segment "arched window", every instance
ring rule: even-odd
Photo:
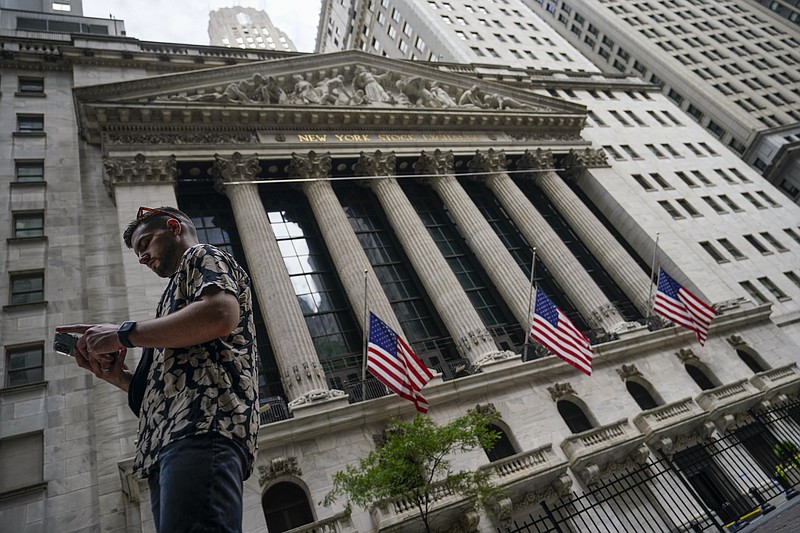
[[[694,365],[690,364],[686,364],[685,367],[686,371],[699,387],[703,390],[708,390],[712,389],[716,386],[705,372],[700,368]]]
[[[307,496],[303,488],[292,482],[284,481],[271,486],[264,494],[262,498],[262,505],[269,533],[280,533],[315,521]]]
[[[573,434],[577,434],[590,429],[594,426],[582,409],[574,403],[568,400],[558,400],[557,405],[559,413]]]
[[[507,433],[500,427],[494,424],[489,424],[489,430],[500,433],[500,438],[495,443],[494,447],[489,450],[484,450],[490,462],[493,462],[516,454],[517,452]]]
[[[768,369],[755,355],[748,352],[742,349],[737,348],[736,352],[739,357],[748,367],[753,373],[757,373],[762,372]]]
[[[648,389],[643,385],[635,381],[628,379],[625,384],[628,391],[642,410],[648,410],[656,407],[661,404],[656,400]]]

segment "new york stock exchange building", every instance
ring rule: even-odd
[[[543,75],[537,84],[474,74],[473,69],[391,60],[355,51],[325,55],[288,55],[272,60],[108,78],[87,76],[71,90],[67,71],[40,69],[48,91],[43,136],[22,132],[13,138],[17,175],[4,191],[14,223],[43,212],[47,236],[13,235],[3,244],[13,295],[41,280],[43,301],[11,301],[3,310],[2,446],[18,450],[3,465],[42,463],[26,483],[5,481],[0,517],[21,532],[32,523],[53,530],[153,531],[147,486],[131,473],[138,424],[121,393],[50,350],[53,326],[63,323],[150,319],[165,285],[126,250],[120,235],[140,206],[175,205],[193,217],[201,240],[230,251],[251,275],[256,296],[262,422],[255,474],[245,484],[244,530],[310,532],[419,531],[419,512],[401,497],[364,509],[321,505],[335,474],[373,450],[391,415],[410,420],[416,410],[363,371],[367,309],[404,337],[435,376],[424,389],[431,417],[442,424],[473,409],[496,411],[501,438],[496,448],[453,455],[454,468],[487,471],[507,495],[487,512],[476,512],[469,502],[442,489],[432,507],[436,531],[710,531],[793,496],[800,439],[798,299],[748,296],[746,281],[773,274],[749,260],[718,261],[696,243],[727,224],[774,237],[790,251],[772,253],[777,268],[796,271],[800,242],[789,242],[800,221],[797,205],[742,210],[723,219],[676,216],[658,202],[675,200],[647,190],[602,146],[627,142],[588,122],[587,107],[546,93],[546,89],[605,90],[645,105],[674,109],[656,88],[632,80]],[[526,338],[530,326],[531,278],[594,344],[593,372],[589,377]],[[654,263],[719,310],[703,347],[688,330],[651,316]],[[716,151],[740,182],[720,182],[717,192],[780,195],[697,125],[669,130]],[[41,352],[41,376],[27,384],[9,363],[10,355]],[[20,180],[19,169],[44,160],[48,181]],[[683,197],[700,206],[707,189],[687,190]],[[15,111],[30,119],[41,99]],[[668,164],[661,162],[660,177],[671,176]],[[15,92],[4,85],[3,101]]]

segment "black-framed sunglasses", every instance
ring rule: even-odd
[[[141,219],[149,214],[158,215],[163,215],[174,218],[174,215],[161,210],[156,209],[142,206],[140,206],[137,212],[136,219]]]

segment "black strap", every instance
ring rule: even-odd
[[[152,365],[154,348],[143,348],[142,356],[138,364],[128,388],[128,404],[133,413],[138,417],[140,416],[140,411],[144,396],[150,367]]]

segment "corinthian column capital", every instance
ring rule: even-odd
[[[553,169],[555,165],[552,152],[551,150],[544,150],[538,148],[534,151],[526,150],[521,158],[517,161],[517,168],[521,170],[538,170]]]
[[[396,172],[396,157],[393,151],[385,154],[378,149],[373,153],[361,152],[358,162],[355,164],[354,169],[357,174],[361,174],[367,176],[394,176]]]
[[[506,155],[504,151],[496,151],[490,148],[488,151],[476,151],[476,155],[469,161],[468,166],[469,170],[475,172],[503,172],[507,170]]]
[[[306,179],[328,179],[332,166],[330,153],[318,154],[312,150],[306,156],[295,153],[290,154],[292,159],[288,169],[289,175]]]
[[[413,165],[414,170],[419,174],[440,175],[451,175],[454,171],[454,156],[452,151],[443,152],[437,148],[433,153],[422,151],[418,160]]]
[[[104,184],[110,197],[114,200],[114,188],[120,184],[174,184],[177,176],[177,165],[175,156],[159,159],[148,158],[140,153],[131,159],[113,159],[104,157],[103,163],[106,175]]]
[[[574,179],[578,179],[583,173],[585,169],[589,168],[608,167],[607,155],[603,149],[594,150],[587,148],[582,151],[577,151],[572,148],[563,161],[563,165],[568,176]]]
[[[229,160],[217,154],[214,155],[215,161],[210,171],[214,181],[214,188],[219,192],[224,194],[226,185],[231,183],[252,181],[260,174],[261,170],[259,160],[257,154],[247,157],[238,152],[234,152]]]

